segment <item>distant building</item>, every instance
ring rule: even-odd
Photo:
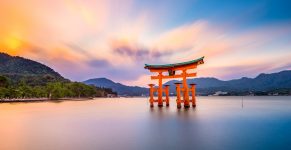
[[[279,96],[279,93],[268,93],[269,96]]]
[[[217,92],[216,91],[214,95],[213,93],[213,96],[217,96],[226,95],[228,94],[228,92],[218,91]]]
[[[107,97],[111,98],[116,97],[117,97],[117,94],[107,94]]]

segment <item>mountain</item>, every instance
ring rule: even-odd
[[[67,82],[70,80],[68,80],[63,77],[58,73],[49,67],[45,65],[38,62],[21,57],[17,56],[11,56],[7,54],[3,53],[0,53],[0,75],[8,77],[11,81],[11,82],[15,84],[20,82],[18,81],[24,81],[29,84],[32,85],[42,85],[48,82],[57,81]]]
[[[197,92],[204,95],[212,94],[216,92],[216,91],[235,92],[239,93],[239,92],[243,93],[243,92],[268,91],[272,91],[280,89],[291,89],[291,70],[285,70],[287,71],[276,72],[278,73],[265,74],[263,73],[254,78],[248,78],[244,77],[240,79],[236,79],[232,80],[224,81],[214,78],[199,78],[189,79],[188,78],[187,83],[196,83],[197,85]],[[174,83],[177,82],[181,82],[176,80],[172,80],[166,83],[164,83],[170,85],[170,91],[174,93],[175,91],[175,87]]]
[[[104,78],[93,78],[95,79],[90,79],[82,82],[89,85],[93,85],[97,87],[101,87],[110,88],[114,91],[118,93],[118,95],[131,96],[136,96],[147,95],[148,93],[148,89],[146,88],[135,86],[129,86],[118,83],[116,83],[108,79]]]
[[[211,95],[218,91],[228,92],[230,96],[231,95],[247,95],[251,93],[267,94],[269,93],[276,92],[278,93],[283,92],[283,94],[291,94],[291,70],[282,71],[277,73],[265,74],[263,73],[254,78],[248,78],[244,77],[240,79],[229,80],[227,81],[220,80],[216,78],[211,77],[205,78],[206,77],[200,78],[188,79],[187,82],[188,84],[193,83],[197,83],[197,94],[202,95]],[[144,88],[136,86],[128,86],[118,83],[116,83],[108,79],[104,78],[97,78],[95,79],[91,79],[83,82],[87,84],[92,84],[98,87],[102,87],[111,88],[115,91],[120,95],[139,96],[143,94],[148,95],[148,88]],[[182,82],[178,80],[172,80],[165,83],[165,84],[170,85],[170,93],[175,93],[175,87],[174,82]]]

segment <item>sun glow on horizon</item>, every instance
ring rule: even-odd
[[[19,39],[15,38],[8,38],[5,43],[6,43],[8,49],[10,49],[14,50],[19,48],[19,46],[20,48],[22,43]]]

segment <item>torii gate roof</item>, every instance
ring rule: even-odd
[[[166,69],[170,68],[168,69],[175,67],[184,66],[193,64],[197,63],[199,64],[203,64],[204,62],[203,63],[204,55],[203,57],[193,60],[185,62],[171,64],[155,65],[145,64],[145,67],[143,68],[148,69]]]

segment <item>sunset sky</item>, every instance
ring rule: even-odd
[[[98,0],[94,1],[84,0],[0,0],[0,51],[38,61],[49,66],[67,78],[76,81],[82,81],[90,78],[105,77],[125,84],[146,86],[150,81],[149,72],[143,68],[145,63],[154,64],[172,63],[186,61],[205,56],[205,64],[198,67],[198,77],[216,77],[223,80],[245,77],[253,77],[262,72],[269,73],[291,68],[291,1],[285,0],[191,0]]]

